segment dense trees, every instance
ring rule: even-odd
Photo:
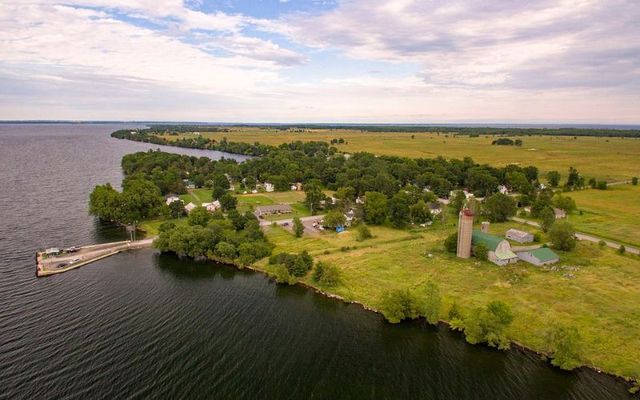
[[[344,226],[346,222],[346,219],[343,213],[339,210],[335,209],[336,210],[332,210],[325,214],[323,221],[323,226],[332,229],[336,229],[337,227]]]
[[[555,222],[549,231],[549,236],[554,248],[561,250],[568,251],[572,250],[576,245],[575,231],[572,225],[565,221],[558,221],[560,222]]]
[[[397,323],[405,319],[414,319],[420,316],[421,309],[419,300],[412,292],[407,289],[396,289],[383,293],[380,307],[383,314],[388,321],[392,323]]]
[[[392,224],[397,228],[401,228],[405,227],[410,220],[410,200],[408,194],[403,191],[400,191],[394,195],[391,199],[389,203],[389,217]]]
[[[366,222],[371,224],[378,225],[382,224],[386,220],[388,211],[387,202],[387,197],[383,194],[379,192],[365,192],[364,213],[364,217]]]
[[[291,276],[297,277],[301,277],[307,274],[307,273],[313,266],[313,259],[306,250],[298,254],[282,253],[274,255],[269,258],[269,264],[277,266],[278,265],[283,265]]]
[[[312,214],[315,214],[320,206],[321,203],[326,197],[322,191],[322,187],[320,181],[316,179],[312,179],[304,185],[305,196],[305,203],[309,208]]]
[[[504,222],[516,214],[516,203],[510,196],[500,193],[496,193],[487,198],[484,207],[484,212],[489,220],[492,222]]]
[[[160,191],[157,186],[150,182],[139,179],[128,179],[123,182],[123,192],[118,192],[112,188],[110,184],[96,186],[90,195],[89,206],[89,213],[105,221],[123,224],[136,224],[145,219],[153,217],[159,214],[163,203]]]
[[[559,172],[554,170],[555,171],[549,171],[546,175],[547,181],[551,187],[555,187],[554,188],[558,186],[561,178],[561,176]]]
[[[340,270],[335,266],[331,264],[323,262],[318,262],[313,272],[312,279],[317,283],[325,287],[333,287],[337,286],[340,282]]]
[[[573,327],[555,326],[547,333],[547,343],[548,351],[551,356],[551,363],[563,369],[570,370],[575,368],[581,365],[580,355],[581,345],[581,337],[577,329]]]
[[[486,307],[473,310],[463,321],[466,340],[472,344],[485,342],[490,346],[505,349],[509,347],[509,341],[506,335],[505,331],[512,321],[514,317],[509,306],[501,301],[491,301]]]

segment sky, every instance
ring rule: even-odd
[[[237,122],[451,123],[460,122],[640,124],[640,1],[636,0],[466,0],[27,0],[0,0],[0,120],[50,119],[67,120],[135,120]]]

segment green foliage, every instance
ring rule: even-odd
[[[380,303],[381,305],[381,311],[387,320],[392,323],[397,323],[405,319],[416,319],[421,313],[419,302],[415,295],[408,290],[397,289],[383,293]]]
[[[618,251],[619,254],[624,254],[626,251],[626,247],[624,245],[620,245],[617,251]]]
[[[232,259],[236,258],[237,254],[236,248],[233,244],[225,242],[220,242],[215,246],[214,253],[215,255],[224,259],[228,259],[232,260]]]
[[[405,227],[410,220],[410,207],[409,198],[408,194],[403,191],[398,191],[391,199],[389,203],[389,215],[391,223],[397,228],[401,228]]]
[[[285,265],[281,264],[276,264],[273,268],[273,275],[277,283],[285,283],[291,285],[295,284],[296,280],[289,272]]]
[[[387,217],[387,197],[383,193],[377,192],[365,192],[364,214],[364,218],[366,222],[371,224],[378,225],[383,224]]]
[[[422,311],[426,319],[430,324],[434,325],[438,323],[442,302],[437,284],[429,280],[424,287],[424,303],[422,307]]]
[[[550,207],[546,207],[548,208],[544,208],[539,214],[539,217],[541,220],[540,224],[541,228],[544,232],[548,232],[554,224],[556,220],[554,210]]]
[[[451,234],[446,238],[444,242],[444,246],[447,252],[452,253],[456,253],[457,251],[457,247],[458,233],[456,232]]]
[[[313,259],[306,250],[299,254],[281,253],[271,256],[269,260],[269,264],[281,264],[285,266],[288,271],[292,276],[299,277],[303,276],[313,267]]]
[[[325,200],[326,197],[322,191],[321,181],[313,179],[304,185],[304,190],[306,195],[305,199],[305,203],[310,210],[312,214],[315,214],[320,205],[321,201]]]
[[[474,255],[478,260],[485,261],[488,259],[488,249],[484,244],[480,243],[479,243],[473,247],[473,253]]]
[[[326,214],[323,219],[323,226],[328,228],[333,229],[340,226],[344,226],[346,222],[346,218],[340,210],[335,209],[330,211]]]
[[[573,226],[569,223],[565,221],[555,222],[549,231],[549,236],[554,248],[565,251],[570,251],[574,249],[576,245],[575,232]]]
[[[174,219],[177,218],[181,217],[185,215],[184,203],[181,201],[174,201],[169,204],[168,209],[169,207],[169,216]]]
[[[596,189],[601,190],[607,190],[608,186],[606,181],[598,181],[596,185]]]
[[[476,308],[464,321],[464,331],[466,340],[472,344],[486,342],[489,346],[501,349],[509,349],[509,341],[506,336],[505,331],[514,319],[513,315],[508,305],[500,301],[492,301],[484,308]]]
[[[569,327],[557,326],[547,333],[547,345],[552,357],[551,363],[554,365],[566,370],[571,370],[581,365],[580,353],[581,349],[581,337],[578,331],[575,327]]]
[[[484,207],[484,211],[488,218],[492,222],[504,222],[508,220],[508,218],[514,216],[517,210],[515,201],[510,196],[500,193],[496,193],[487,198]]]
[[[464,205],[466,200],[466,196],[462,190],[458,190],[453,193],[453,195],[450,200],[449,206],[453,209],[453,211],[457,214],[461,211]]]
[[[638,186],[638,177],[633,177],[631,181],[632,185],[636,186],[637,184]]]
[[[538,218],[543,210],[547,208],[552,208],[553,205],[552,200],[552,192],[544,190],[540,192],[535,200],[532,205],[531,210],[531,217]]]
[[[461,320],[462,318],[462,314],[458,305],[455,301],[451,306],[448,313],[448,319],[451,320],[457,320],[455,319]]]
[[[299,238],[303,235],[305,227],[300,218],[296,216],[296,217],[293,218],[293,230],[296,237]]]
[[[318,262],[313,272],[312,280],[318,283],[324,287],[334,287],[338,285],[340,281],[340,270],[334,265],[323,262]]]
[[[362,223],[357,226],[356,232],[357,230],[357,241],[363,241],[372,238],[373,236],[371,232],[367,226]]]
[[[573,212],[576,208],[576,203],[574,199],[568,196],[563,196],[559,194],[554,197],[553,202],[556,207],[564,210],[568,213],[569,213]]]
[[[96,186],[90,195],[89,208],[90,215],[96,216],[105,221],[114,222],[124,224],[135,224],[141,221],[158,215],[163,205],[163,199],[159,189],[153,183],[136,178],[127,178],[123,183],[123,190],[120,194],[108,184]]]
[[[560,173],[559,172],[554,170],[555,171],[549,171],[546,175],[547,181],[551,187],[558,187],[561,177]]]
[[[188,220],[188,224],[193,226],[197,225],[205,227],[211,219],[211,214],[203,207],[200,206],[195,208],[189,213]]]
[[[229,192],[228,191],[222,195],[219,199],[221,207],[224,211],[228,211],[231,210],[236,209],[237,205],[237,198]]]

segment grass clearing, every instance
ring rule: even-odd
[[[495,138],[489,134],[474,138],[462,135],[427,133],[392,133],[364,132],[346,129],[307,129],[302,132],[284,131],[266,128],[234,127],[229,132],[213,133],[202,133],[203,136],[219,140],[226,136],[231,141],[252,143],[257,142],[274,145],[298,140],[305,141],[328,141],[339,138],[345,139],[346,143],[334,145],[341,151],[350,153],[361,151],[367,151],[372,153],[411,157],[424,157],[431,158],[439,156],[461,159],[468,156],[473,158],[476,162],[499,166],[510,164],[535,165],[542,171],[557,170],[566,178],[568,167],[573,166],[586,176],[611,181],[627,179],[633,176],[640,176],[640,164],[637,159],[640,152],[640,138],[581,137],[557,136],[518,136],[523,142],[523,147],[490,145]],[[194,135],[185,134],[174,136],[164,136],[168,141],[181,137]]]
[[[567,194],[575,199],[579,210],[583,210],[583,215],[575,213],[568,217],[570,222],[580,231],[633,245],[640,246],[640,186],[626,185],[614,185],[605,190],[596,190],[592,189],[574,192]]]
[[[463,260],[444,252],[442,244],[444,238],[455,229],[451,225],[434,227],[418,232],[402,231],[384,227],[372,227],[373,239],[362,242],[355,241],[355,232],[340,234],[330,232],[298,239],[282,228],[268,228],[267,235],[276,246],[275,253],[282,251],[297,252],[306,249],[319,260],[330,262],[341,269],[341,284],[334,288],[324,289],[348,299],[376,308],[384,291],[396,288],[417,288],[430,279],[438,283],[445,303],[440,317],[446,320],[446,312],[454,301],[465,310],[484,305],[495,298],[510,303],[516,317],[508,332],[510,338],[533,349],[544,349],[544,334],[551,323],[561,323],[574,326],[582,333],[584,347],[582,353],[585,363],[621,375],[633,377],[640,376],[640,301],[640,257],[628,255],[622,256],[609,249],[600,249],[597,244],[581,242],[573,253],[557,252],[562,256],[558,271],[546,270],[522,262],[504,267],[473,259]],[[494,233],[502,233],[515,224],[492,224],[491,228]],[[264,259],[258,266],[269,269]],[[310,275],[302,280],[311,284]]]
[[[212,189],[201,188],[199,189],[193,189],[188,192],[190,193],[184,194],[179,196],[181,200],[183,200],[185,204],[192,202],[198,206],[203,203],[212,202]]]

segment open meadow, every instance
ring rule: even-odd
[[[516,342],[537,350],[545,350],[545,335],[549,327],[558,323],[576,327],[583,338],[582,356],[584,363],[626,376],[640,376],[640,305],[640,257],[620,254],[592,243],[579,243],[577,249],[570,253],[559,252],[562,261],[553,268],[542,268],[521,262],[504,267],[473,259],[461,260],[443,250],[443,239],[455,229],[451,223],[414,232],[401,231],[385,227],[371,227],[374,238],[359,243],[352,231],[340,234],[326,232],[317,236],[307,236],[297,239],[289,232],[279,227],[269,227],[267,233],[268,237],[276,246],[275,252],[298,252],[306,248],[318,261],[324,261],[339,267],[342,281],[336,287],[320,289],[378,309],[383,292],[394,289],[417,289],[430,279],[437,283],[443,296],[443,306],[440,317],[446,321],[449,308],[455,302],[465,312],[496,299],[504,301],[512,307],[516,318],[508,331],[509,337]],[[514,224],[492,224],[492,232],[502,233]],[[269,270],[270,266],[263,259],[257,267]],[[313,286],[320,287],[307,276],[302,281]]]
[[[226,136],[229,141],[253,143],[257,142],[273,145],[295,141],[328,141],[341,138],[345,140],[345,144],[334,144],[340,151],[349,153],[363,151],[379,154],[402,156],[417,158],[422,157],[430,158],[440,156],[447,158],[457,158],[472,157],[476,162],[499,166],[503,166],[508,164],[535,165],[543,172],[557,169],[565,179],[568,168],[573,166],[586,176],[609,181],[627,180],[634,176],[640,176],[640,162],[638,158],[640,151],[640,139],[579,136],[516,136],[523,141],[522,147],[491,145],[496,136],[486,135],[471,137],[464,135],[425,133],[391,133],[366,132],[344,129],[305,129],[284,131],[266,128],[233,127],[229,132],[201,133],[203,137],[219,140]],[[188,133],[180,135],[167,135],[163,137],[170,141],[180,137],[194,137]]]

